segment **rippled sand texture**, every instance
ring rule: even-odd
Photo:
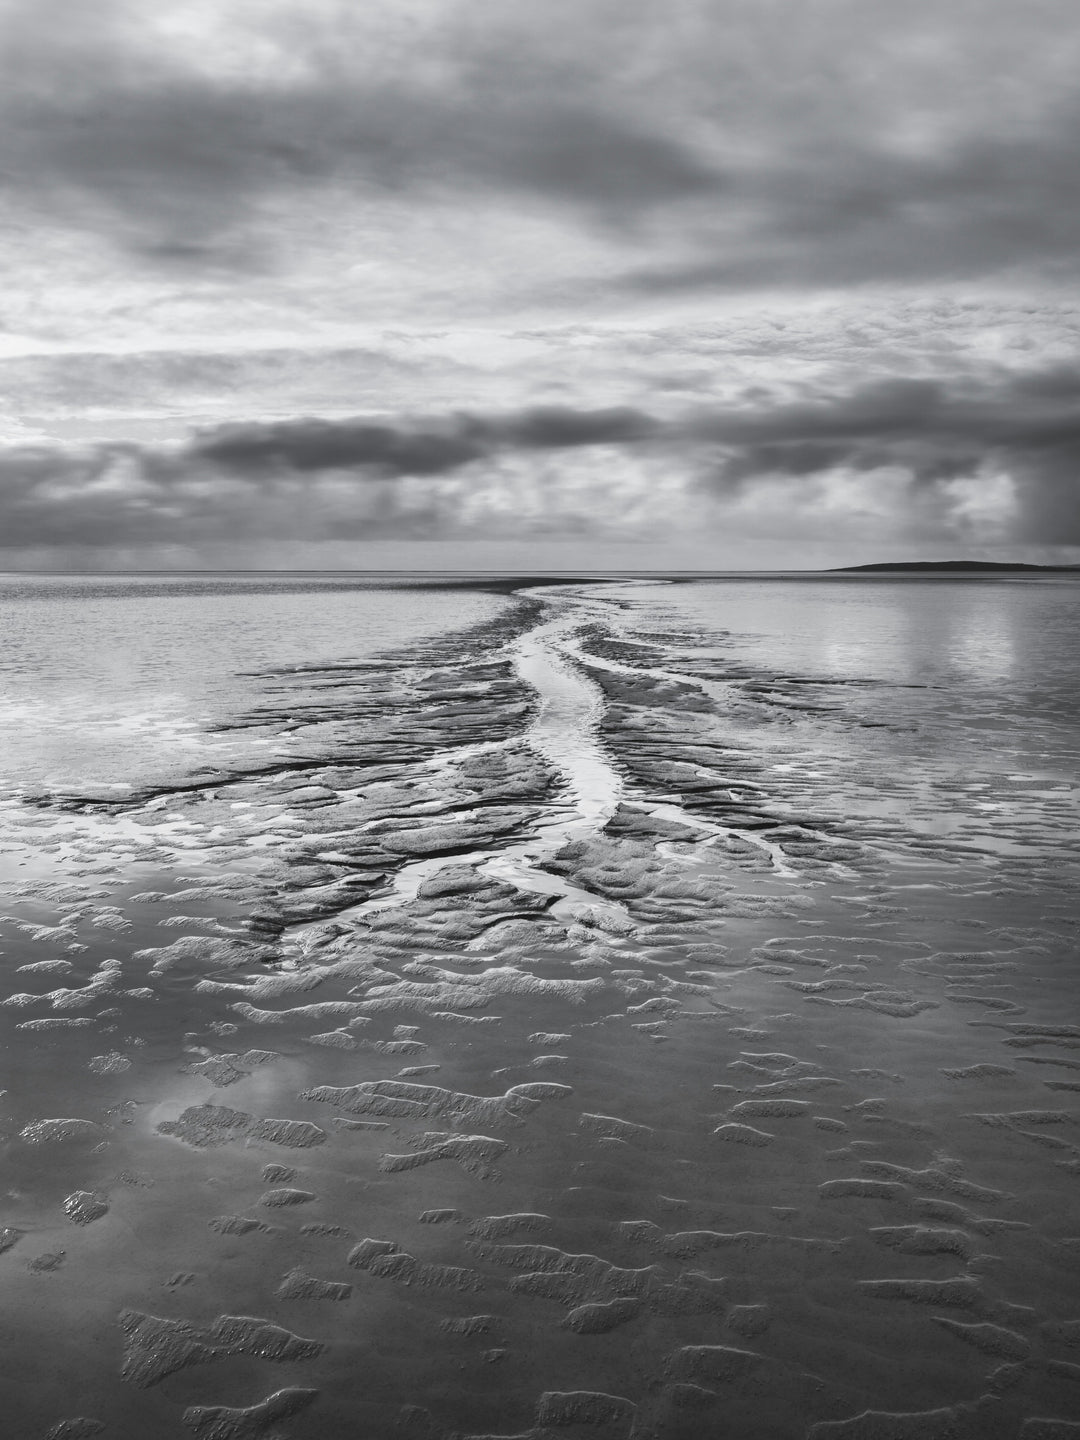
[[[12,1436],[312,1440],[510,1436],[564,1440],[732,1436],[744,1440],[1042,1440],[1080,1434],[1080,1024],[1075,1023],[1078,852],[1074,793],[1050,784],[1013,832],[961,789],[929,795],[931,769],[886,762],[896,736],[876,730],[876,769],[818,764],[808,749],[815,708],[880,728],[823,686],[724,664],[716,641],[670,624],[643,634],[635,605],[594,586],[531,591],[503,620],[362,664],[268,674],[265,709],[241,722],[261,734],[289,734],[288,754],[252,745],[250,763],[128,798],[43,800],[8,817],[5,1030],[3,1291],[5,1421]],[[934,833],[942,808],[965,813],[959,832]]]

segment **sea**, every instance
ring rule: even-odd
[[[13,1437],[299,1440],[624,1440],[730,1436],[745,1440],[1038,1440],[1080,1433],[1080,576],[1067,573],[487,574],[242,572],[227,574],[0,576],[0,1143],[4,1408]]]

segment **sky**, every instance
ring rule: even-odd
[[[0,0],[0,257],[0,569],[375,568],[780,569],[947,557],[1080,563],[1080,9],[1070,0],[364,0]]]

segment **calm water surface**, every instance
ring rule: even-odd
[[[1075,820],[1080,752],[1080,579],[1071,576],[1028,578],[821,578],[801,576],[727,579],[672,587],[617,591],[642,623],[674,638],[682,628],[693,643],[680,654],[694,673],[732,675],[725,692],[733,731],[768,752],[798,750],[773,757],[775,782],[801,794],[800,777],[818,781],[827,774],[834,789],[827,801],[834,814],[892,814],[912,831],[946,831],[976,824],[984,841],[1007,848],[1012,841],[1053,845]]]
[[[236,746],[210,730],[257,705],[264,694],[258,671],[297,664],[345,663],[490,618],[506,606],[502,597],[454,587],[433,592],[409,581],[284,575],[280,577],[0,577],[0,788],[21,790],[127,784],[155,773],[171,773],[235,752]]]

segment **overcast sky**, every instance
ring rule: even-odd
[[[0,316],[0,568],[315,567],[779,568],[951,556],[1080,561],[1080,8],[1072,0],[352,0],[3,0],[0,147],[4,288]]]

